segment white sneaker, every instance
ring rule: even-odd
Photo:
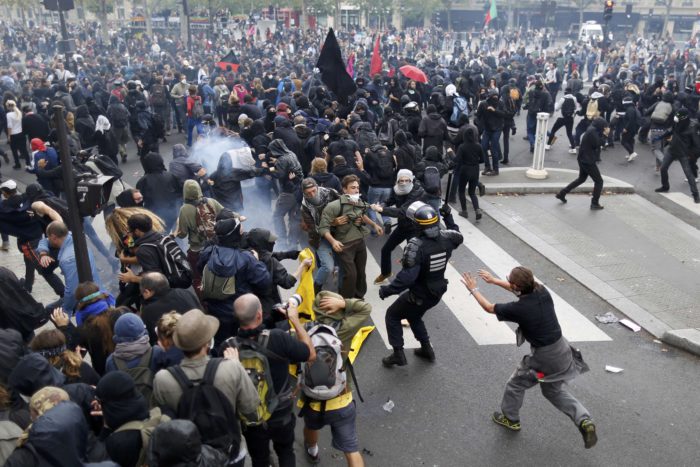
[[[700,178],[695,178],[695,181],[696,183],[700,181]],[[688,182],[688,179],[686,178],[683,180],[686,182]]]
[[[551,149],[551,145],[545,145],[545,150],[549,150]]]
[[[577,149],[575,148],[570,148],[568,151],[569,154],[577,154]]]
[[[626,159],[627,159],[628,162],[631,162],[638,157],[638,154],[635,152],[631,153],[633,154],[628,155]]]

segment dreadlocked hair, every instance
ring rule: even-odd
[[[147,216],[152,220],[153,230],[161,233],[165,232],[165,224],[159,217],[149,210],[141,207],[129,207],[125,208],[116,208],[113,212],[105,221],[105,227],[114,245],[116,245],[118,254],[124,249],[123,240],[129,231],[127,222],[130,217],[135,214],[142,214]]]

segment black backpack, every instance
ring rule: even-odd
[[[123,177],[123,172],[114,162],[109,156],[103,155],[96,155],[91,158],[91,160],[96,166],[98,168],[102,175],[119,178]]]
[[[111,122],[116,128],[121,129],[126,128],[129,124],[129,117],[130,115],[127,109],[123,104],[119,103],[120,104],[114,104],[112,115],[114,120]]]
[[[144,243],[139,246],[150,246],[155,247],[158,251],[163,269],[163,273],[168,279],[171,288],[189,288],[192,284],[192,280],[193,276],[191,268],[186,256],[174,239],[172,235],[164,236],[156,243]]]
[[[576,108],[576,103],[574,99],[565,97],[561,107],[561,112],[564,117],[568,117],[572,116],[575,112]]]
[[[199,380],[190,380],[179,365],[167,368],[180,386],[183,392],[178,403],[176,414],[177,418],[190,420],[198,427],[202,440],[202,444],[206,444],[226,453],[232,457],[239,453],[240,445],[240,423],[229,400],[214,384],[216,372],[223,359],[215,358],[208,361],[203,378]]]
[[[150,100],[152,105],[160,107],[167,105],[167,101],[166,90],[165,86],[161,84],[154,84],[151,88]]]
[[[438,168],[434,166],[426,166],[423,177],[423,187],[426,193],[433,195],[440,195],[441,189],[441,177]]]

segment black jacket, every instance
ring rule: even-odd
[[[480,102],[480,103],[477,109],[477,117],[482,124],[484,130],[493,132],[502,130],[504,125],[504,119],[506,115],[503,104],[497,98],[494,103],[491,99]],[[488,106],[493,108],[496,110],[487,110]]]
[[[182,196],[179,180],[171,173],[166,171],[162,156],[157,153],[150,153],[143,157],[142,162],[145,172],[145,174],[137,181],[136,188],[140,190],[143,196],[144,202],[144,207],[163,217],[170,226],[172,216],[176,218]]]
[[[172,311],[183,313],[192,309],[201,309],[201,305],[197,297],[191,289],[174,288],[169,290],[162,295],[157,295],[152,297],[148,300],[143,301],[141,316],[149,335],[151,345],[157,344],[157,337],[155,330],[158,321],[162,315]]]
[[[446,123],[439,113],[432,113],[423,118],[420,123],[418,134],[419,137],[423,138],[423,150],[424,150],[431,146],[437,147],[440,152],[442,152],[443,146],[443,141],[449,139]]]
[[[378,145],[370,148],[370,152],[366,154],[364,163],[365,169],[370,176],[370,186],[384,188],[389,188],[393,186],[394,182],[394,160],[390,151],[384,146]]]
[[[600,130],[593,125],[590,125],[582,137],[577,159],[579,163],[592,165],[600,160],[600,151],[602,140]]]

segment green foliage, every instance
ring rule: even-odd
[[[103,8],[103,4],[105,10],[107,14],[113,13],[114,9],[114,0],[83,0],[83,4],[86,10],[98,16],[102,14]]]

